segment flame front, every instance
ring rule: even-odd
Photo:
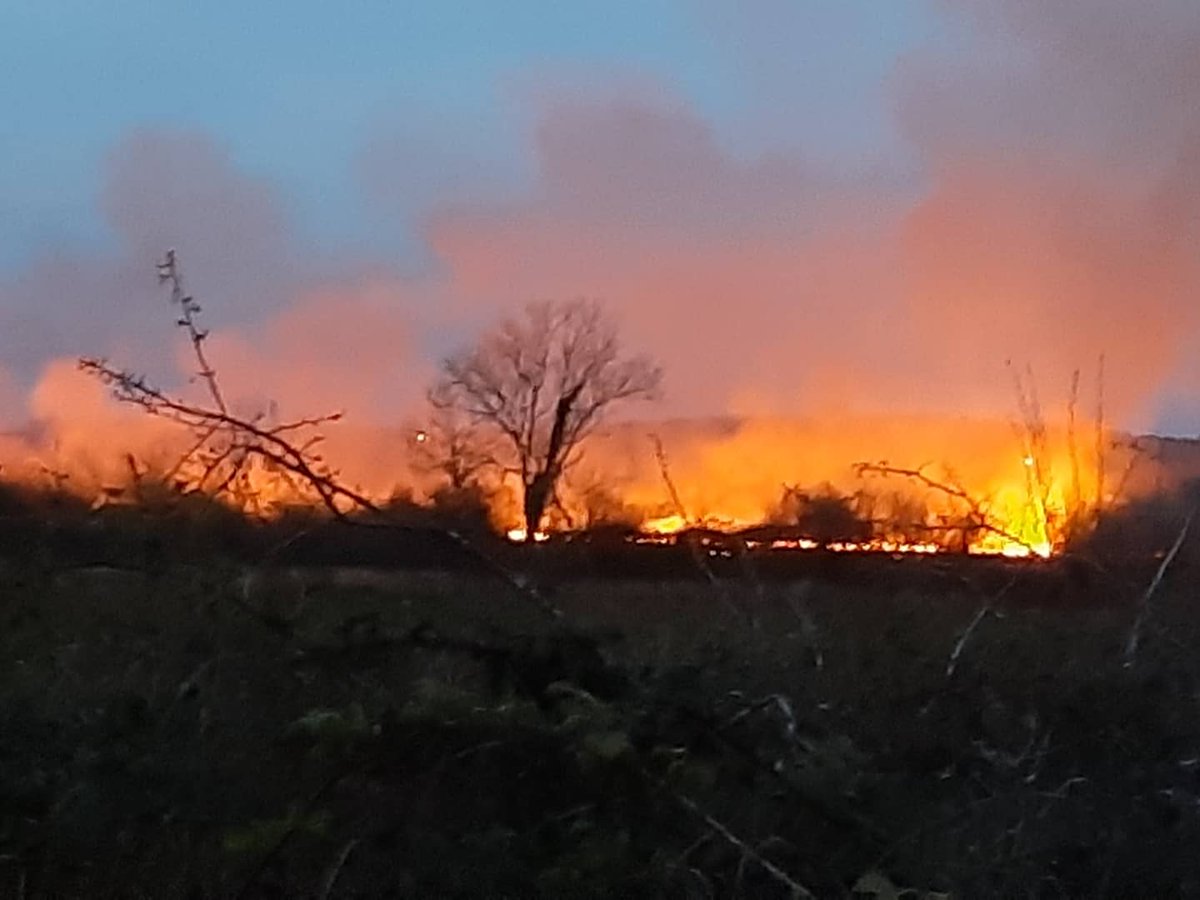
[[[1128,470],[1128,459],[1113,451],[1105,461],[1071,449],[1076,443],[1063,428],[1050,428],[1035,454],[1010,422],[941,417],[875,417],[800,420],[761,419],[656,425],[652,429],[670,455],[667,472],[656,457],[645,425],[616,426],[589,440],[558,491],[557,508],[532,536],[542,542],[557,532],[606,523],[620,524],[641,543],[670,543],[693,528],[739,535],[752,549],[926,554],[950,551],[1018,557],[1051,557],[1090,520],[1099,504],[1113,501],[1113,491],[1137,492],[1137,479],[1106,489],[1102,473]],[[47,435],[0,438],[0,460],[5,480],[70,491],[100,505],[141,502],[188,446],[185,433],[123,409],[103,409],[97,403],[75,403],[81,414],[53,424]],[[342,481],[378,503],[402,496],[417,504],[432,502],[440,485],[436,473],[420,472],[407,449],[414,443],[397,430],[338,424],[330,428],[324,453]],[[246,467],[242,487],[222,498],[253,515],[271,517],[293,506],[319,502],[290,475],[258,463]],[[517,487],[498,479],[483,486],[496,530],[514,540],[526,539]],[[184,470],[168,488],[181,495],[197,489]],[[1087,446],[1112,446],[1109,437],[1088,435]],[[893,463],[857,471],[853,463],[873,460]],[[930,484],[897,473],[919,471]],[[1162,473],[1148,473],[1143,480],[1161,480]]]
[[[749,546],[781,550],[825,549],[836,552],[932,553],[950,551],[1018,558],[1049,558],[1091,522],[1097,507],[1113,499],[1106,491],[1102,473],[1127,467],[1124,457],[1103,460],[1075,450],[1079,438],[1064,426],[1047,428],[1032,452],[1020,429],[1010,422],[928,417],[831,418],[823,421],[756,420],[714,425],[710,430],[681,428],[663,438],[670,450],[669,470],[664,472],[646,448],[645,432],[633,428],[615,429],[589,446],[589,471],[575,474],[576,483],[606,483],[616,505],[640,531],[642,542],[660,542],[692,529],[744,534]],[[786,508],[787,492],[806,499],[816,512],[807,519]],[[572,519],[586,519],[587,492],[581,492]],[[842,515],[848,521],[822,525],[821,511]],[[1089,434],[1088,446],[1111,446],[1110,437]],[[774,526],[787,536],[758,538],[762,526]],[[857,469],[855,461],[893,460]]]

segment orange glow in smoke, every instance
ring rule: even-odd
[[[873,417],[662,422],[654,427],[669,458],[669,472],[663,473],[644,424],[614,427],[588,441],[580,464],[570,470],[559,491],[559,507],[534,533],[534,541],[546,541],[555,533],[607,522],[624,525],[643,543],[672,543],[690,529],[737,534],[754,550],[929,554],[948,551],[1016,557],[1049,557],[1062,549],[1073,528],[1086,521],[1100,491],[1098,461],[1069,447],[1103,445],[1091,434],[1069,441],[1061,428],[1048,427],[1043,445],[1033,454],[1013,422],[942,417]],[[178,470],[166,490],[149,491],[188,449],[187,432],[110,401],[100,386],[67,369],[54,369],[39,388],[34,411],[43,410],[44,434],[0,436],[2,478],[72,492],[100,506],[141,502],[196,490],[193,472]],[[420,468],[409,454],[425,433],[340,423],[328,426],[321,452],[341,482],[377,502],[386,502],[399,491],[425,503],[441,485],[439,472]],[[295,505],[319,502],[294,477],[254,461],[224,500],[255,516],[272,517]],[[782,502],[788,485],[800,495],[845,501],[870,533],[805,531],[812,523],[796,520]],[[513,485],[490,482],[493,522],[514,542],[526,538]],[[876,460],[914,469],[970,498],[971,503],[897,474],[857,473],[853,463]],[[1112,482],[1127,465],[1118,453],[1104,462]],[[1121,490],[1133,495],[1138,487],[1132,482]],[[1146,469],[1145,481],[1162,476]]]

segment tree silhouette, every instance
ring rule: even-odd
[[[537,302],[527,305],[520,316],[507,318],[482,336],[476,346],[444,361],[441,377],[429,395],[435,407],[460,411],[497,440],[496,462],[506,471],[520,475],[526,535],[530,538],[540,525],[564,470],[577,459],[581,442],[616,405],[626,400],[653,398],[661,382],[661,369],[645,356],[622,356],[616,328],[596,301],[576,300],[565,302]]]

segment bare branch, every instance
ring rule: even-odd
[[[171,302],[180,308],[179,325],[186,329],[198,364],[198,374],[205,382],[211,396],[219,411],[225,414],[228,410],[215,371],[207,358],[204,348],[204,343],[209,333],[199,327],[198,320],[201,308],[191,296],[185,293],[182,276],[175,250],[168,249],[163,261],[157,264],[159,282],[171,284]]]
[[[1133,665],[1140,642],[1141,633],[1151,608],[1151,601],[1166,573],[1184,543],[1197,509],[1193,508],[1188,514],[1172,546],[1161,562],[1154,576],[1143,595],[1139,611],[1133,626],[1126,646],[1124,667],[1128,668]]]
[[[955,483],[945,483],[929,477],[920,469],[910,469],[892,466],[882,463],[872,463],[860,462],[852,466],[860,477],[867,473],[877,474],[885,476],[895,475],[911,479],[931,489],[963,503],[969,508],[970,529],[989,532],[1014,543],[1034,553],[1038,552],[1037,548],[1018,536],[994,523],[983,508],[983,504]]]
[[[988,598],[981,606],[956,643],[949,657],[945,674],[947,679],[952,677],[957,667],[958,661],[973,633],[982,622],[984,618],[992,612],[995,606],[1015,584],[1018,576],[1014,575],[997,593]]]
[[[577,457],[577,448],[613,406],[628,400],[653,397],[661,381],[661,371],[644,357],[622,358],[616,331],[597,302],[581,300],[563,303],[543,302],[529,304],[520,317],[507,319],[482,337],[475,347],[444,361],[442,378],[431,393],[439,408],[462,411],[482,432],[491,432],[506,451],[500,467],[521,473],[527,535],[536,530],[569,460]]]
[[[1105,501],[1105,441],[1104,437],[1105,423],[1104,396],[1105,355],[1101,353],[1098,362],[1096,388],[1095,442],[1096,486],[1096,507],[1098,512],[1103,512]]]
[[[815,900],[816,895],[786,872],[761,855],[757,850],[702,808],[688,796],[674,791],[672,796],[682,806],[706,824],[709,828],[742,853],[744,857],[753,861],[779,883],[786,887],[794,900]]]
[[[758,623],[751,609],[730,598],[729,592],[723,589],[706,557],[706,551],[695,533],[691,530],[692,522],[673,481],[665,449],[660,436],[651,432],[650,437],[661,476],[676,513],[686,526],[681,538],[687,546],[695,566],[712,587],[720,599],[735,615],[745,618],[750,625],[757,629]],[[730,538],[736,541],[740,551],[740,557],[744,570],[751,579],[760,602],[763,598],[762,588],[749,557],[745,542],[739,538]]]
[[[78,367],[111,388],[116,400],[138,406],[148,413],[191,430],[196,439],[188,456],[171,471],[174,477],[189,461],[202,464],[195,487],[200,490],[208,480],[219,473],[223,476],[216,493],[241,491],[246,485],[247,466],[257,459],[301,497],[307,491],[338,520],[355,524],[348,514],[356,510],[368,512],[388,524],[396,524],[383,509],[362,493],[341,484],[337,473],[313,449],[323,437],[312,432],[317,427],[340,420],[341,413],[307,417],[271,424],[260,415],[248,420],[233,414],[225,404],[213,371],[202,351],[206,334],[194,322],[200,306],[183,294],[174,253],[169,251],[166,262],[159,267],[160,279],[171,282],[174,300],[185,310],[179,324],[189,331],[215,410],[174,397],[150,383],[145,377],[113,366],[101,358],[80,358]],[[456,531],[441,530],[462,549],[525,598],[530,600],[552,619],[562,619],[564,614],[524,579],[490,557]],[[252,491],[239,497],[243,509],[257,500]]]

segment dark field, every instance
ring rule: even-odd
[[[1105,570],[1075,562],[1034,565],[953,559],[807,558],[802,562],[727,564],[715,586],[677,560],[619,565],[594,553],[545,547],[535,558],[512,554],[510,568],[540,572],[548,600],[566,614],[557,624],[503,580],[482,574],[322,567],[249,569],[241,562],[162,560],[121,570],[17,555],[5,562],[0,593],[0,897],[737,897],[862,896],[1049,897],[1200,897],[1200,612],[1196,608],[1197,563],[1184,552],[1165,577],[1132,667],[1124,667],[1126,641],[1155,560]],[[985,604],[990,606],[960,647],[959,640]]]

